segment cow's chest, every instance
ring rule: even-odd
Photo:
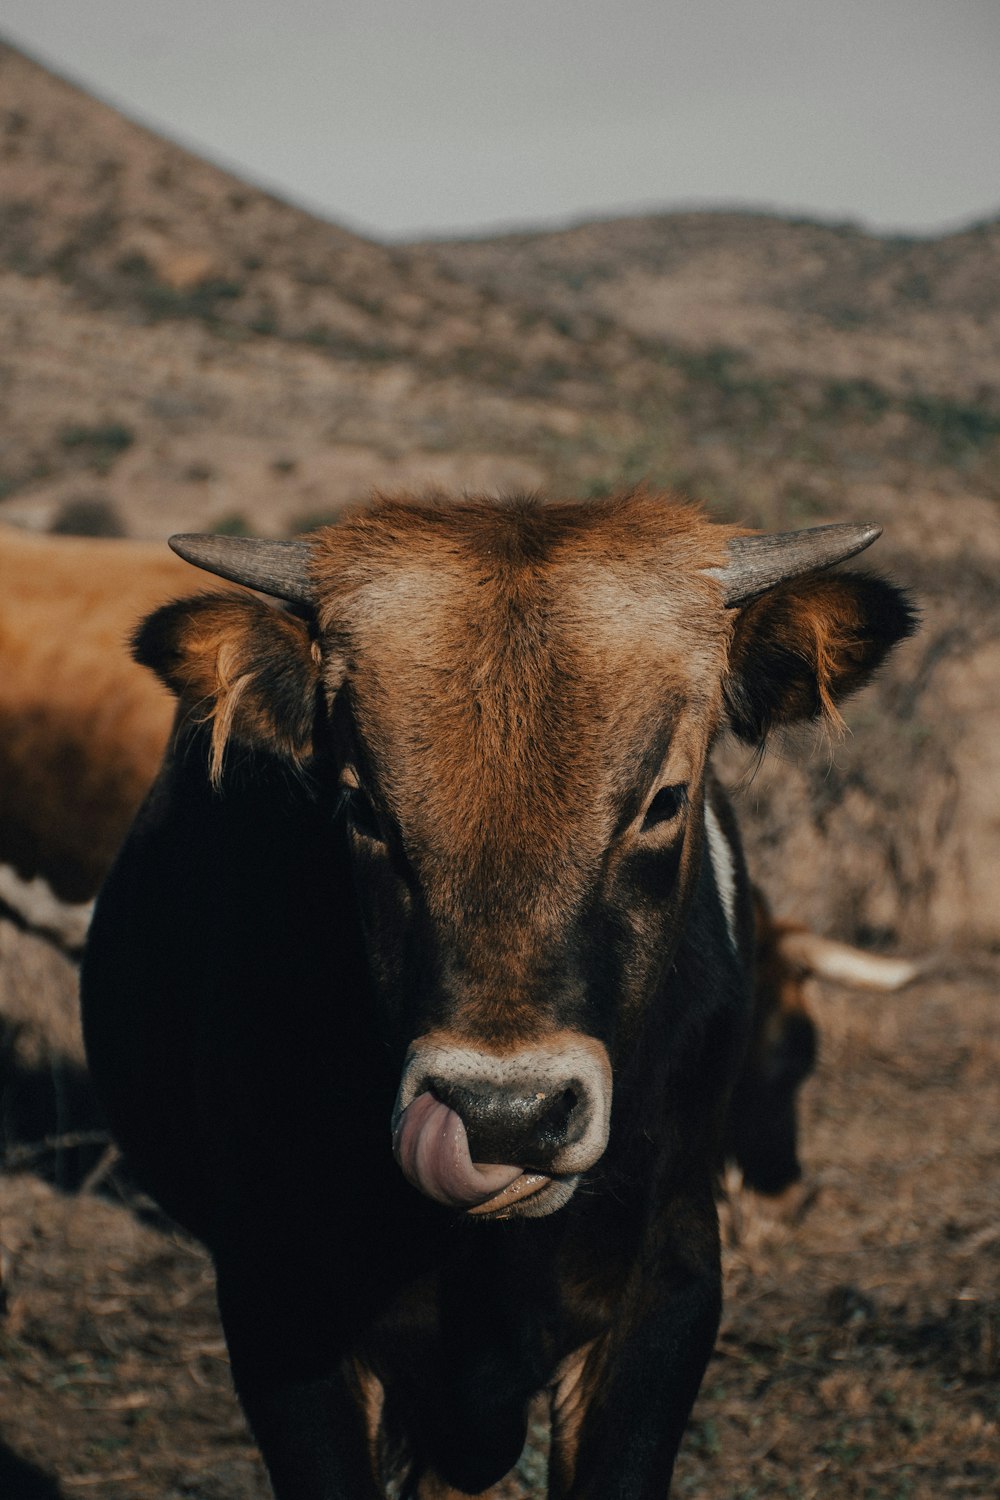
[[[499,1481],[519,1462],[532,1420],[543,1430],[552,1419],[576,1406],[581,1364],[575,1352],[594,1343],[594,1304],[584,1314],[566,1286],[565,1267],[543,1253],[504,1254],[503,1234],[469,1235],[469,1253],[460,1253],[402,1293],[379,1323],[358,1359],[359,1385],[365,1422],[376,1465],[388,1493],[407,1493],[402,1476],[423,1473],[466,1493],[478,1493]]]

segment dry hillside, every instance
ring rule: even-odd
[[[277,533],[310,525],[377,486],[525,487],[595,493],[642,478],[689,492],[726,514],[771,527],[861,516],[886,525],[877,558],[913,589],[926,623],[879,688],[856,703],[847,742],[810,751],[805,769],[758,775],[748,800],[747,820],[779,902],[845,934],[917,942],[1000,938],[994,841],[1000,832],[996,746],[1000,743],[997,590],[1000,534],[1000,220],[932,241],[879,239],[854,228],[731,214],[685,214],[590,224],[554,233],[387,249],[293,209],[146,132],[8,48],[0,51],[0,314],[5,325],[0,370],[0,517],[43,528],[78,501],[103,501],[135,536],[214,527]],[[794,849],[795,883],[786,890],[785,864]]]
[[[679,1471],[678,1494],[705,1500],[979,1500],[994,1491],[997,1438],[996,989],[1000,897],[1000,219],[932,240],[876,238],[857,228],[734,213],[671,214],[473,241],[383,247],[286,205],[144,130],[0,44],[0,519],[36,530],[91,525],[156,540],[179,528],[286,533],[318,523],[375,486],[600,493],[641,480],[691,494],[722,515],[776,528],[858,518],[886,527],[870,559],[911,589],[924,623],[879,682],[850,705],[844,739],[777,744],[759,769],[724,747],[755,869],[780,911],[841,937],[927,956],[932,969],[914,992],[859,1002],[821,991],[824,1064],[805,1096],[807,1188],[797,1208],[738,1201],[729,1222],[730,1313]],[[26,1172],[73,1148],[12,1137],[6,1112],[0,1250],[7,1314],[0,1322],[0,1496],[231,1500],[265,1494],[264,1481],[231,1396],[204,1256],[116,1201],[64,1196]],[[22,1044],[25,1008],[35,990],[72,1009],[72,969],[48,946],[0,921],[0,1064]],[[30,1068],[32,1086],[48,1079],[45,1061]]]

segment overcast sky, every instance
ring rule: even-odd
[[[1000,0],[350,0],[0,0],[0,34],[158,131],[328,217],[385,238],[462,231],[683,205],[750,205],[855,220],[879,229],[930,231],[1000,211]]]

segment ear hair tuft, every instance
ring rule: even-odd
[[[166,605],[144,620],[134,636],[133,653],[137,661],[153,669],[186,708],[189,720],[211,723],[209,773],[213,785],[220,784],[226,747],[231,740],[267,749],[299,764],[310,755],[319,693],[319,652],[302,621],[249,595],[203,595]]]
[[[821,717],[834,729],[844,728],[839,705],[848,696],[869,681],[896,643],[913,633],[917,616],[904,593],[875,574],[837,573],[810,577],[780,586],[754,600],[740,613],[734,632],[724,690],[732,729],[742,740],[760,745],[774,726]]]

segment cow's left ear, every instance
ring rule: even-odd
[[[895,644],[913,633],[917,618],[904,593],[876,575],[841,573],[807,577],[776,587],[747,605],[736,620],[724,692],[731,727],[741,739],[758,745],[775,726],[824,716],[839,723],[838,703],[867,682]]]
[[[252,595],[233,594],[186,598],[161,607],[143,621],[133,637],[133,655],[138,662],[152,669],[180,700],[190,722],[211,722],[211,775],[214,782],[220,781],[224,750],[229,741],[261,747],[298,762],[311,753],[320,682],[320,656],[303,621],[266,604]]]

